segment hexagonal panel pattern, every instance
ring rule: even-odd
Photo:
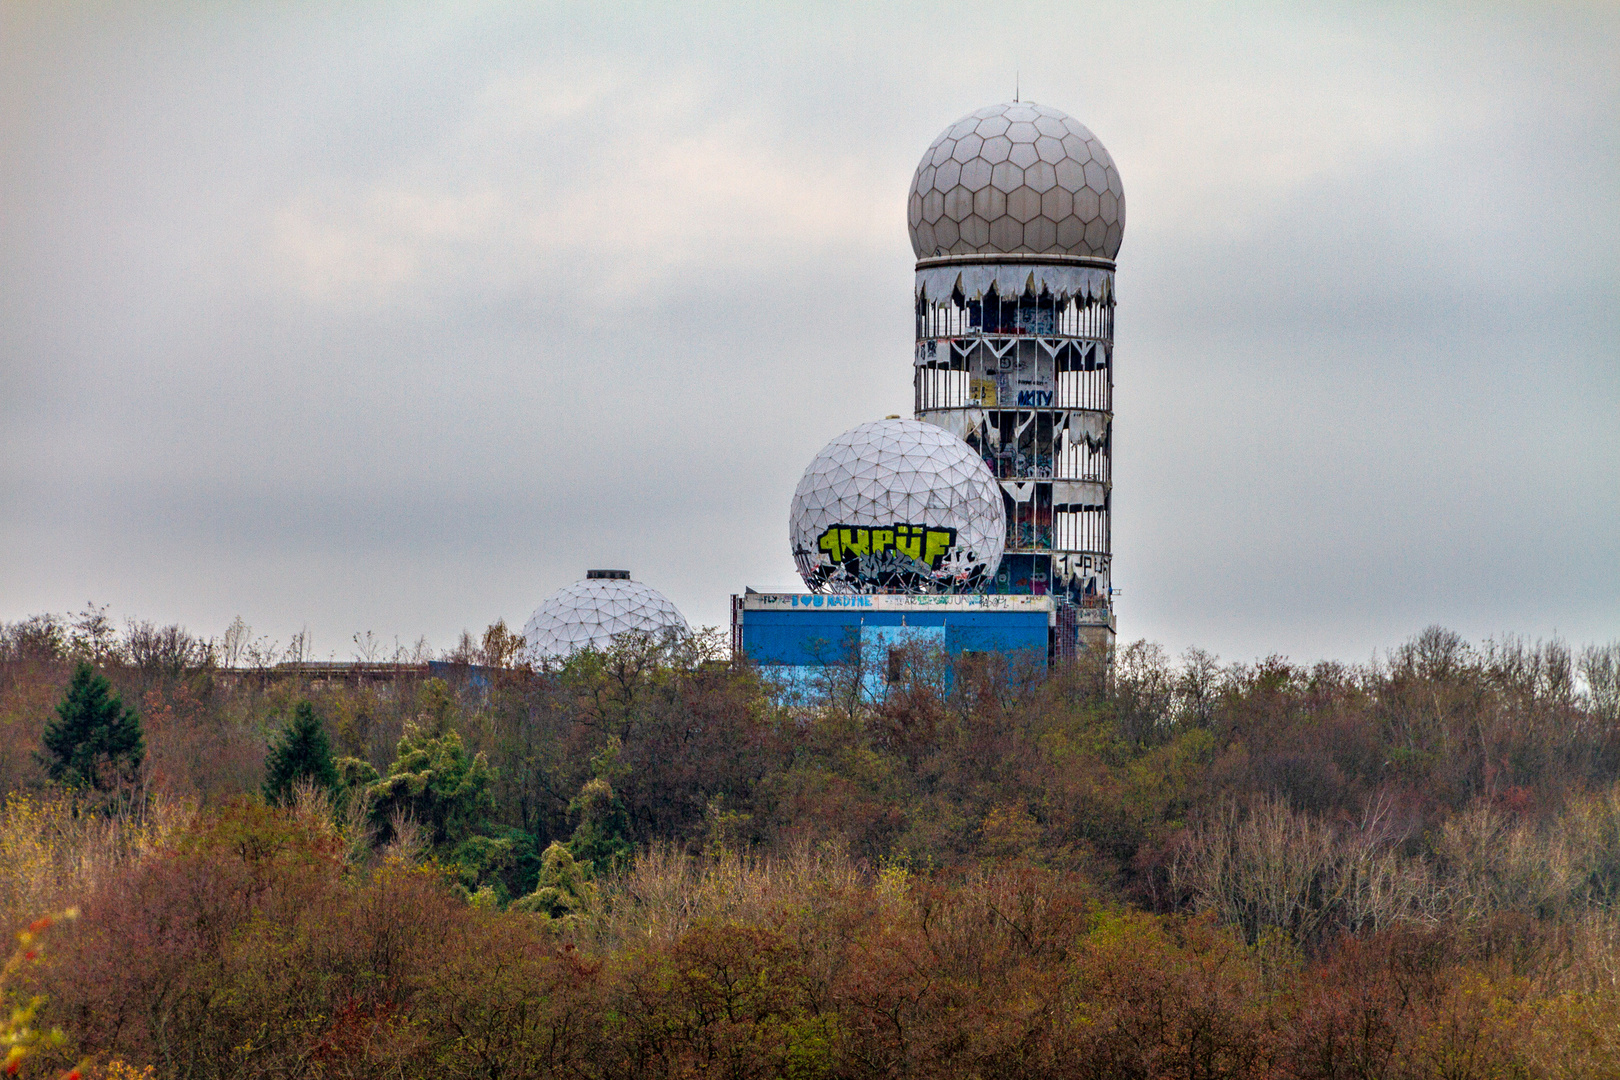
[[[912,181],[908,218],[914,252],[919,259],[947,255],[1015,253],[1072,255],[1113,259],[1118,253],[1125,221],[1125,201],[1119,174],[1107,150],[1089,129],[1059,110],[1027,102],[1011,102],[979,110],[947,128],[926,151]]]
[[[530,653],[537,659],[562,659],[583,648],[607,648],[619,634],[634,631],[658,636],[669,630],[681,634],[689,633],[688,624],[675,606],[657,590],[634,580],[589,578],[560,589],[542,602],[525,625],[522,633]]]
[[[860,593],[899,591],[944,592],[971,591],[993,576],[1002,558],[1006,532],[1005,510],[999,484],[978,454],[961,439],[936,425],[909,419],[891,419],[859,425],[830,442],[810,463],[795,490],[790,515],[790,537],[796,565],[808,587],[817,592]]]

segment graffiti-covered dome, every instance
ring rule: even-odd
[[[935,425],[915,420],[893,418],[857,426],[830,442],[809,464],[794,493],[790,516],[791,546],[800,575],[812,590],[848,593],[900,591],[947,592],[974,590],[995,574],[1005,545],[1006,519],[1000,486],[983,461],[963,440]]]
[[[1120,246],[1125,221],[1125,199],[1119,174],[1108,151],[1088,128],[1059,110],[1025,101],[988,106],[963,118],[944,131],[923,156],[911,185],[908,216],[913,249],[918,259],[963,255],[1038,254],[1114,259]]]
[[[523,635],[528,649],[536,659],[561,659],[583,648],[607,648],[620,633],[633,632],[660,635],[669,630],[681,635],[690,631],[687,623],[676,607],[656,589],[630,579],[627,571],[599,570],[588,572],[587,578],[555,592],[541,603],[523,628]]]

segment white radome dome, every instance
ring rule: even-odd
[[[583,648],[604,649],[622,633],[637,632],[658,636],[670,631],[684,635],[690,630],[679,610],[657,590],[630,579],[624,571],[592,571],[588,577],[553,593],[542,602],[522,629],[525,643],[535,660],[562,659]]]
[[[827,444],[808,465],[794,493],[790,517],[790,536],[795,562],[807,586],[814,591],[853,593],[896,591],[947,592],[975,591],[993,577],[1005,549],[1006,519],[1001,489],[987,466],[967,443],[942,428],[914,419],[889,419],[856,426]]]
[[[912,245],[918,259],[957,255],[1017,253],[1075,256],[1113,260],[1119,250],[1125,221],[1125,199],[1119,173],[1108,151],[1088,128],[1059,110],[1027,102],[1011,102],[980,109],[947,128],[922,157],[911,186],[908,215]]]

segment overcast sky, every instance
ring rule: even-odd
[[[730,592],[798,586],[786,538],[796,478],[820,446],[853,424],[911,410],[912,270],[904,203],[915,161],[943,127],[1014,92],[1077,115],[1112,151],[1130,202],[1118,273],[1114,526],[1120,634],[1245,660],[1270,654],[1361,661],[1436,622],[1476,639],[1508,633],[1592,642],[1620,639],[1620,14],[1616,4],[1300,5],[1171,4],[661,5],[58,5],[0,0],[0,621],[87,603],[216,635],[237,615],[279,640],[307,627],[317,656],[351,657],[356,631],[444,646],[500,617],[519,626],[543,597],[594,567],[625,567],[672,598],[694,624],[722,624]]]

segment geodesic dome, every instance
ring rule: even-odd
[[[1081,256],[1113,260],[1119,248],[1125,221],[1125,201],[1120,176],[1109,153],[1088,128],[1059,110],[1024,101],[990,106],[965,117],[944,131],[924,154],[912,181],[908,214],[913,250],[919,259],[953,255],[1013,253]]]
[[[933,424],[907,419],[889,419],[857,426],[827,444],[810,463],[795,490],[790,516],[790,535],[795,561],[802,578],[812,590],[846,593],[974,591],[995,574],[1005,545],[1006,519],[1000,486],[981,458],[963,440]]]
[[[541,603],[522,630],[527,647],[536,659],[561,659],[584,647],[606,648],[618,635],[633,631],[659,635],[668,630],[683,634],[690,629],[677,608],[656,589],[629,579],[627,571],[591,571],[587,578],[555,592]]]

